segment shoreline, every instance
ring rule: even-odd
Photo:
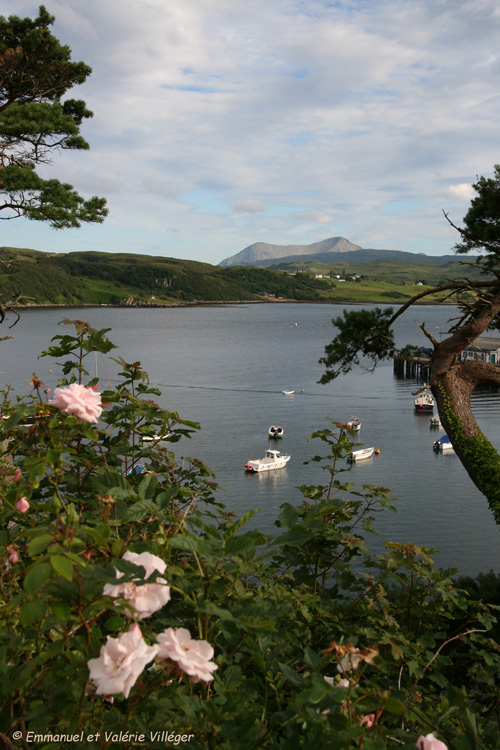
[[[151,304],[143,303],[122,305],[118,304],[92,303],[76,303],[16,304],[14,309],[19,311],[53,309],[97,309],[101,308],[122,309],[162,309],[166,310],[193,307],[210,307],[247,305],[254,304],[301,304],[357,306],[374,305],[389,307],[402,307],[406,302],[400,301],[391,303],[376,301],[330,300],[305,300],[283,299],[263,299],[257,300],[209,301],[190,301],[168,304]],[[434,306],[438,305],[453,306],[457,303],[445,301],[421,301],[414,302],[412,306]]]

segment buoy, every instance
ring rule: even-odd
[[[294,324],[297,328],[298,325],[296,321]]]
[[[52,371],[50,368],[49,373],[52,373]]]
[[[377,449],[374,451],[376,455],[379,455],[380,454],[380,450],[378,449]]]

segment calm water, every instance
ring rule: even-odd
[[[418,383],[394,378],[391,362],[378,367],[373,375],[358,369],[325,386],[316,384],[324,369],[317,362],[335,333],[330,320],[342,312],[342,306],[303,304],[265,304],[171,309],[96,309],[28,311],[12,331],[16,338],[0,343],[0,384],[13,383],[19,392],[28,392],[31,375],[35,370],[49,388],[56,385],[57,369],[48,358],[36,359],[37,353],[48,346],[52,336],[73,331],[57,323],[64,317],[87,320],[95,327],[113,328],[110,336],[127,362],[141,361],[150,376],[150,383],[162,389],[162,406],[202,425],[200,434],[175,446],[179,454],[200,458],[213,469],[223,490],[221,499],[240,514],[255,507],[263,509],[254,523],[271,532],[281,503],[302,501],[297,485],[323,482],[323,474],[316,464],[306,466],[302,463],[323,450],[320,441],[307,442],[312,431],[330,426],[327,417],[345,422],[354,413],[363,421],[359,441],[380,449],[380,455],[353,467],[348,480],[388,487],[398,499],[398,514],[384,513],[377,519],[378,536],[371,547],[380,552],[386,539],[434,547],[441,551],[436,560],[441,567],[456,566],[462,574],[472,574],[493,569],[500,573],[499,532],[483,496],[477,491],[455,455],[436,455],[431,447],[438,434],[429,428],[429,416],[414,414],[412,393]],[[423,322],[438,338],[454,308],[421,307],[410,310],[396,328],[397,345],[429,343],[413,321]],[[262,457],[268,444],[267,431],[270,424],[282,424],[285,434],[279,446],[292,456],[287,468],[267,475],[247,475],[243,468],[247,460]],[[474,396],[473,406],[478,423],[500,449],[500,394],[485,392]],[[107,357],[106,364],[112,381],[116,380],[117,366]],[[282,390],[295,389],[295,396],[283,396]],[[106,381],[102,366],[98,374]]]

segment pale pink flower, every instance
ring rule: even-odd
[[[123,599],[129,602],[134,610],[135,618],[140,620],[148,617],[163,607],[170,599],[170,588],[164,578],[158,577],[155,582],[137,586],[134,581],[121,584],[105,584],[103,594],[110,597]],[[147,552],[139,553],[127,552],[123,555],[124,559],[144,568],[146,579],[155,571],[165,573],[166,563],[157,556]],[[120,579],[124,574],[117,570],[116,575]],[[134,616],[130,613],[125,612],[129,616]]]
[[[333,687],[349,688],[350,686],[350,682],[348,679],[342,678],[336,682],[334,677],[324,676],[324,680],[330,685]]]
[[[59,387],[54,390],[53,399],[48,403],[57,408],[64,414],[72,414],[82,421],[96,423],[102,412],[101,394],[83,385],[75,383],[71,383],[68,387]]]
[[[138,638],[143,638],[142,633],[139,626],[134,622],[129,628],[128,632],[133,634]]]
[[[157,641],[159,645],[158,656],[163,659],[168,659],[175,662],[183,672],[187,674],[193,683],[200,681],[209,682],[214,678],[212,674],[218,667],[212,660],[214,653],[214,648],[205,640],[193,640],[187,628],[169,628],[157,636]]]
[[[106,644],[101,647],[99,658],[89,660],[87,664],[92,682],[96,685],[96,695],[112,695],[122,693],[126,699],[131,689],[148,663],[154,659],[158,650],[158,646],[147,646],[142,637],[138,637],[134,632],[121,633],[116,639],[108,636]]]
[[[30,505],[25,496],[24,496],[18,500],[16,504],[16,507],[19,512],[23,513],[23,514],[27,512],[30,506]]]
[[[420,750],[448,750],[446,744],[439,740],[431,733],[425,736],[420,736],[417,741],[417,748]]]
[[[14,564],[18,563],[20,558],[19,557],[17,550],[13,548],[7,548],[6,553],[7,551],[9,561]]]
[[[363,717],[361,721],[361,726],[365,725],[367,728],[371,728],[374,724],[375,720],[375,714],[373,713],[371,714]]]
[[[349,670],[356,670],[362,660],[362,658],[358,653],[354,652],[349,652],[345,654],[345,655],[337,665],[337,672],[345,672]]]

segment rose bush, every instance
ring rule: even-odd
[[[100,395],[110,405],[93,422],[48,404],[42,383],[33,377],[34,398],[16,397],[6,388],[0,403],[0,440],[6,455],[0,466],[0,597],[0,740],[9,748],[14,732],[102,733],[100,747],[123,750],[124,745],[112,737],[122,732],[146,734],[151,750],[166,747],[160,733],[170,727],[180,734],[193,735],[189,749],[329,748],[375,750],[390,748],[480,750],[500,747],[497,715],[500,648],[491,635],[495,611],[455,587],[451,571],[436,570],[429,550],[411,542],[388,543],[384,555],[370,556],[365,538],[374,531],[377,514],[395,509],[388,489],[340,481],[352,446],[343,425],[335,423],[314,433],[312,439],[323,444],[326,456],[312,459],[326,470],[327,483],[301,487],[303,504],[281,506],[273,535],[245,528],[257,510],[236,518],[219,503],[214,475],[202,462],[185,455],[189,435],[199,427],[160,407],[161,394],[149,384],[141,365],[116,358],[121,370],[116,388]],[[86,358],[96,352],[109,353],[113,347],[104,331],[77,320],[75,334],[58,336],[45,352],[61,361],[60,387],[97,385],[85,369]],[[143,443],[141,435],[172,433],[163,446]],[[181,439],[185,454],[178,460],[174,450]],[[75,741],[71,747],[87,747],[87,743]]]

